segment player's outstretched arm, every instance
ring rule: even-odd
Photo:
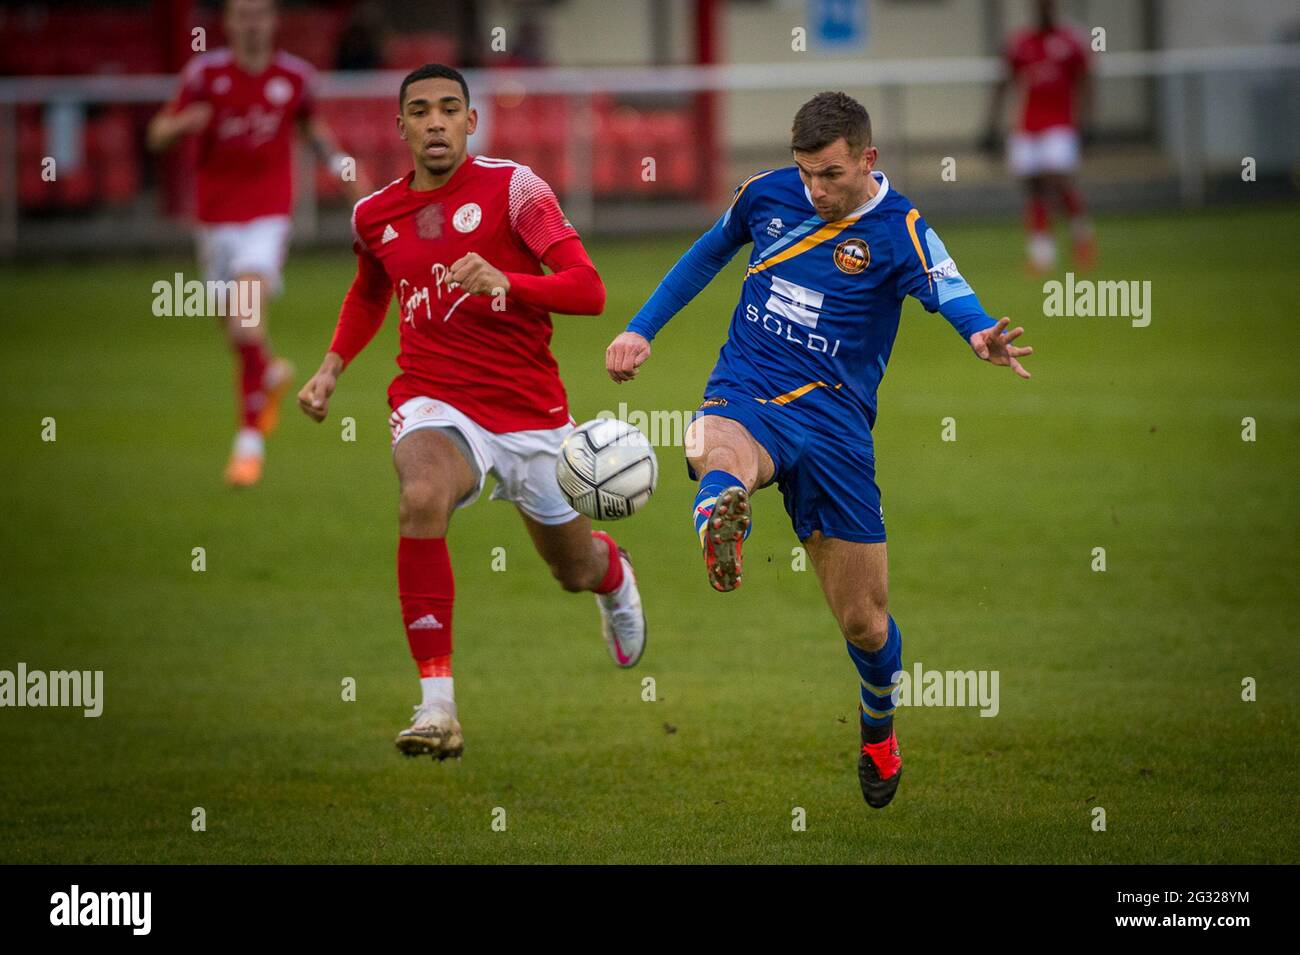
[[[342,304],[333,339],[319,369],[304,386],[297,397],[302,411],[318,423],[327,416],[329,400],[336,387],[338,378],[344,369],[373,338],[383,324],[392,298],[393,287],[382,265],[362,247],[357,246],[358,267],[356,276]]]
[[[977,357],[996,365],[1009,366],[1020,378],[1029,379],[1031,375],[1017,359],[1033,354],[1032,346],[1018,347],[1011,343],[1025,332],[1022,326],[1006,332],[1011,320],[1007,317],[1002,317],[995,325],[974,333],[969,337],[969,342]]]
[[[373,186],[365,170],[357,165],[354,157],[350,157],[343,152],[330,126],[318,116],[301,117],[298,124],[299,133],[311,148],[318,161],[329,168],[332,174],[340,176],[345,194],[354,204],[372,192]]]
[[[629,323],[626,329],[612,341],[606,352],[606,369],[612,380],[621,383],[635,378],[638,368],[651,356],[650,342],[656,334],[710,282],[727,264],[747,239],[732,220],[730,210],[684,254],[662,280],[650,297]]]
[[[205,102],[193,102],[178,110],[170,104],[162,109],[151,119],[146,132],[146,146],[152,152],[164,152],[170,149],[184,136],[201,131],[206,126],[212,115],[211,105]]]
[[[985,310],[969,284],[961,274],[941,239],[915,210],[911,210],[906,220],[912,228],[896,237],[900,260],[905,263],[899,270],[898,289],[900,296],[909,295],[917,299],[927,311],[940,313],[971,347],[977,357],[997,365],[1009,365],[1022,379],[1031,377],[1017,359],[1032,354],[1032,348],[1011,345],[1024,331],[1023,326],[1006,333],[1011,319],[1004,317],[996,322]]]

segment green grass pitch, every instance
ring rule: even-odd
[[[909,302],[882,392],[875,442],[890,538],[891,608],[903,631],[906,666],[1000,672],[1000,713],[984,719],[972,708],[904,708],[897,722],[908,770],[894,805],[879,813],[864,806],[856,778],[856,676],[811,572],[793,569],[793,536],[775,488],[758,493],[743,589],[725,597],[709,590],[688,521],[692,494],[677,448],[660,448],[661,486],[645,512],[610,528],[635,556],[651,623],[647,655],[637,670],[619,672],[606,657],[591,596],[562,593],[533,553],[513,507],[485,500],[455,518],[450,537],[457,578],[456,675],[467,753],[459,764],[400,759],[391,742],[418,696],[395,599],[396,484],[389,459],[384,393],[397,344],[394,318],[343,379],[324,426],[287,407],[261,487],[235,494],[220,483],[234,421],[230,360],[210,319],[153,317],[151,283],[196,268],[186,249],[167,259],[7,267],[0,271],[5,348],[0,353],[3,543],[0,547],[0,669],[103,669],[105,710],[97,720],[70,709],[0,709],[0,862],[1293,862],[1297,857],[1297,475],[1300,471],[1299,325],[1292,309],[1300,229],[1294,205],[1187,215],[1101,219],[1101,277],[1152,281],[1152,322],[1042,316],[1042,287],[1020,269],[1020,231],[1013,223],[945,227],[945,240],[988,308],[1027,326],[1032,382],[976,361],[946,323]],[[739,260],[661,335],[640,380],[617,387],[603,375],[603,350],[690,238],[591,243],[610,293],[603,319],[558,317],[555,347],[579,421],[600,411],[693,409],[725,332],[739,277]],[[328,340],[353,263],[342,254],[291,254],[286,295],[269,313],[275,348],[311,372]],[[356,419],[357,441],[341,441],[341,417]],[[193,547],[206,548],[207,571],[191,571]],[[956,419],[957,441],[940,441],[943,418]],[[1257,419],[1257,441],[1241,440],[1245,416]],[[56,419],[57,441],[41,441],[44,417]],[[642,701],[642,678],[655,678],[657,701]],[[1091,570],[1094,547],[1106,548],[1106,572]],[[1241,701],[1245,677],[1257,680],[1257,701]],[[206,832],[190,827],[195,806],[206,810]],[[1094,807],[1106,810],[1106,831],[1093,831]],[[356,702],[340,698],[347,677],[356,680]]]

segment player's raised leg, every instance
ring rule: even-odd
[[[646,640],[646,620],[630,557],[605,531],[592,530],[590,520],[582,515],[560,523],[546,523],[530,515],[521,508],[520,513],[536,549],[562,587],[569,592],[591,591],[595,593],[602,620],[602,631],[611,657],[619,667],[632,667],[642,658]]]
[[[399,478],[399,541],[397,557],[398,586],[402,615],[410,650],[419,670],[422,696],[410,726],[398,733],[396,747],[408,756],[427,754],[438,760],[461,755],[464,740],[457,716],[451,667],[454,579],[446,539],[451,514],[459,502],[474,491],[480,480],[476,467],[458,444],[459,436],[441,429],[421,428],[400,437],[394,449],[394,462]]]
[[[700,484],[693,506],[693,521],[704,554],[709,582],[719,592],[731,591],[740,585],[742,574],[742,545],[752,526],[749,492],[773,479],[774,467],[771,456],[741,422],[714,414],[697,416],[688,427],[685,437],[687,460],[693,473],[700,476]]]
[[[859,756],[859,778],[864,798],[872,808],[884,808],[893,798],[901,778],[902,762],[893,723],[895,707],[892,696],[901,667],[901,634],[887,607],[887,556],[885,543],[860,543],[824,536],[816,531],[804,542],[831,610],[846,641],[848,652],[860,676],[860,725],[862,745]]]

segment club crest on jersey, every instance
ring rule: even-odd
[[[840,242],[836,247],[833,254],[833,262],[839,270],[849,275],[858,274],[867,268],[870,262],[870,255],[869,248],[866,242],[857,238],[852,238]]]
[[[281,106],[288,102],[293,97],[293,86],[287,78],[280,76],[275,76],[268,80],[264,88],[264,96],[272,105]]]
[[[771,237],[779,239],[781,232],[786,228],[781,218],[775,217],[771,219],[765,231]]]
[[[468,233],[477,228],[481,221],[482,214],[479,205],[471,202],[460,207],[455,213],[453,219],[453,224],[456,230],[462,233]]]

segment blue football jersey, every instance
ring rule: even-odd
[[[985,312],[938,237],[905,196],[893,189],[884,173],[874,172],[879,188],[875,195],[845,218],[829,223],[817,214],[795,165],[757,174],[738,186],[729,209],[663,281],[660,288],[627,328],[649,338],[744,245],[752,244],[739,299],[705,395],[729,395],[796,407],[832,428],[870,429],[875,423],[877,394],[897,333],[903,300],[911,294],[930,312],[941,311],[964,338],[996,323]]]

